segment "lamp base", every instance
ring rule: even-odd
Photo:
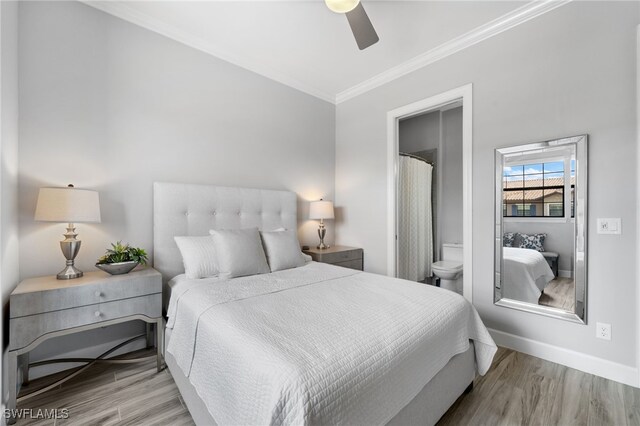
[[[324,239],[326,234],[326,230],[322,218],[318,229],[318,235],[320,239],[320,243],[317,247],[317,249],[326,249],[330,248],[330,246],[325,244]]]
[[[83,272],[75,267],[72,263],[71,265],[68,265],[59,273],[56,276],[58,280],[66,280],[78,278],[83,276]]]

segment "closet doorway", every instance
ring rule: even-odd
[[[468,300],[472,300],[471,146],[472,88],[471,84],[388,112],[388,275],[428,283],[436,282],[432,269],[441,269],[441,262],[432,268],[432,263],[459,255],[464,267],[462,277],[457,284],[457,288]],[[448,285],[456,286],[454,282],[447,281]]]

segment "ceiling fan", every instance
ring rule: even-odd
[[[332,11],[338,13],[345,14],[359,49],[363,50],[379,41],[379,38],[367,14],[359,0],[325,0],[327,7]]]

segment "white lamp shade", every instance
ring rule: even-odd
[[[354,9],[358,4],[361,0],[325,0],[327,7],[332,11],[338,13],[346,13]]]
[[[97,191],[68,187],[66,188],[40,188],[35,214],[35,221],[76,223],[87,222],[101,222],[99,200],[99,196]]]
[[[334,219],[334,211],[333,202],[329,201],[319,200],[321,201],[314,201],[310,203],[309,216],[310,219]]]

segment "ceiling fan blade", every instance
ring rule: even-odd
[[[358,46],[361,51],[379,41],[379,38],[361,2],[354,8],[354,9],[346,13],[346,16]]]

